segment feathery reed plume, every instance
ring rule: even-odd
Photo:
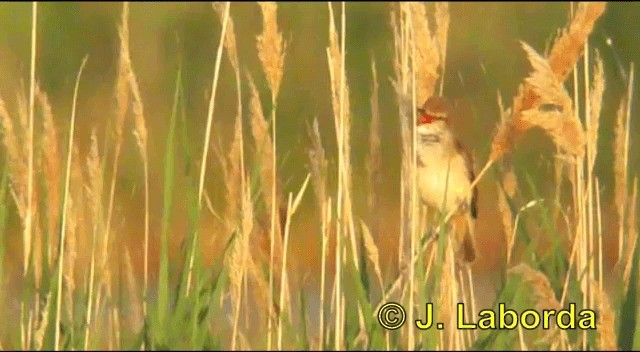
[[[28,195],[31,194],[29,177],[30,175],[29,167],[27,162],[29,151],[26,149],[30,146],[22,140],[29,138],[23,134],[27,133],[27,118],[26,103],[22,105],[19,94],[18,105],[20,130],[18,133],[14,128],[14,124],[6,108],[4,101],[0,98],[0,123],[2,127],[3,136],[3,140],[6,150],[6,156],[8,160],[9,178],[9,190],[16,206],[23,230],[23,276],[26,272],[31,249],[31,236],[26,236],[27,233],[31,234],[31,231],[25,231],[29,220],[27,209],[30,203],[27,199]],[[23,300],[21,304],[20,324],[21,328],[21,348],[27,349],[27,339],[25,335],[25,304]]]
[[[253,228],[253,207],[250,197],[250,190],[244,181],[243,146],[242,119],[239,110],[235,120],[234,136],[230,148],[224,174],[225,180],[227,206],[224,217],[225,221],[228,225],[228,229],[237,233],[233,249],[229,255],[227,264],[230,269],[231,295],[234,313],[233,328],[233,337],[231,343],[231,349],[236,349],[238,327],[242,300],[242,285],[248,265],[249,251],[248,243],[250,234]]]
[[[142,312],[143,316],[146,316],[147,312],[148,276],[149,248],[149,187],[148,144],[148,135],[144,113],[144,107],[137,79],[131,63],[129,44],[128,21],[128,10],[125,11],[122,19],[123,23],[119,30],[121,59],[122,60],[125,72],[120,72],[125,76],[128,90],[133,97],[134,128],[133,132],[143,165],[144,179],[144,215],[144,228],[143,261],[144,262]]]
[[[499,124],[492,140],[490,156],[484,168],[478,175],[474,184],[478,181],[491,164],[499,159],[511,149],[518,138],[531,128],[538,127],[544,130],[561,150],[569,154],[579,155],[583,154],[584,138],[584,131],[579,120],[573,117],[572,102],[561,82],[556,78],[547,61],[532,48],[522,41],[523,47],[533,68],[533,72],[525,80],[525,84],[521,86],[513,104],[513,113],[510,119]]]
[[[110,190],[105,229],[105,245],[101,256],[102,260],[100,267],[104,269],[107,264],[107,260],[110,243],[111,226],[115,197],[115,189],[118,172],[121,148],[123,141],[123,132],[127,114],[130,103],[130,92],[128,78],[130,67],[129,53],[128,45],[122,45],[122,43],[129,43],[129,29],[128,25],[129,9],[129,3],[124,1],[118,33],[120,45],[118,65],[118,74],[115,86],[116,114],[114,123],[115,147],[113,159]]]
[[[522,293],[530,294],[528,303],[537,311],[548,310],[559,310],[563,305],[558,301],[547,276],[541,271],[532,268],[527,264],[521,263],[507,270],[509,275],[517,275],[522,281]],[[557,333],[557,329],[551,324],[551,330],[542,330],[543,338],[548,344],[553,336]]]
[[[368,228],[365,223],[361,221],[362,236],[364,244],[368,259],[371,261],[374,267],[374,272],[375,274],[381,289],[384,290],[382,275],[379,260],[379,251],[377,246]]]
[[[229,15],[227,26],[227,30],[226,35],[224,39],[224,44],[226,51],[227,55],[234,70],[237,76],[239,76],[239,63],[237,49],[234,23],[233,19]],[[224,16],[225,8],[222,2],[213,2],[212,4],[213,8],[217,15],[220,22],[222,23],[224,20]]]
[[[436,27],[434,36],[438,44],[438,51],[440,55],[439,59],[441,68],[440,81],[440,88],[439,95],[443,94],[444,81],[446,64],[447,41],[450,19],[449,6],[449,2],[435,2],[435,17]]]
[[[598,319],[597,328],[596,349],[601,351],[610,350],[618,350],[616,333],[615,328],[615,313],[611,306],[609,297],[598,285],[597,281],[590,280],[590,289],[594,296],[594,300],[597,304],[597,309]]]
[[[239,62],[235,32],[235,28],[233,18],[229,15],[227,19],[227,28],[226,35],[224,39],[224,46],[228,57],[234,71],[236,85],[237,107],[237,113],[236,111],[237,118],[241,118],[242,114],[242,97],[240,73],[240,66]],[[220,21],[224,22],[224,6],[219,2],[213,3],[213,7]],[[243,161],[240,165],[241,173],[240,177],[244,186],[245,180],[244,164]],[[244,155],[242,151],[241,160],[244,160]]]
[[[541,59],[533,50],[523,43],[524,47],[535,70],[541,69],[544,75],[537,75],[543,80],[537,83],[545,83],[554,86],[561,85],[582,55],[584,45],[593,28],[595,21],[603,14],[606,4],[602,2],[582,2],[579,6],[576,14],[569,25],[554,42],[547,60]],[[494,163],[512,149],[515,142],[523,133],[531,127],[531,121],[523,120],[520,115],[524,112],[549,104],[549,101],[540,103],[539,99],[550,98],[549,94],[541,97],[539,93],[545,93],[544,86],[538,86],[542,91],[530,85],[536,81],[520,86],[518,94],[514,99],[512,117],[508,122],[499,124],[495,130],[490,154],[488,160],[483,168],[478,174],[472,186],[476,184],[490,167]],[[551,135],[555,142],[562,142],[561,147],[568,147],[570,152],[574,154],[582,152],[580,145],[584,143],[583,132],[573,137],[568,133],[575,133],[578,129],[578,119],[570,120],[549,119],[548,113],[546,118],[539,119],[539,124],[547,125],[544,129],[549,133],[555,129],[565,130],[566,138],[572,138],[563,142],[562,138],[558,140]],[[559,98],[562,94],[556,91],[552,94]],[[569,116],[567,111],[560,111],[565,113]]]
[[[421,103],[434,94],[437,80],[439,76],[438,71],[441,61],[445,54],[439,51],[445,48],[447,29],[443,28],[439,29],[440,39],[430,33],[427,17],[426,3],[416,2],[408,2],[406,9],[410,17],[410,21],[413,32],[411,39],[415,44],[415,56],[413,59],[416,71],[416,101]],[[443,25],[448,24],[444,14],[444,10],[440,9],[439,13],[441,17],[439,24]]]
[[[625,166],[626,162],[624,158],[626,154],[626,129],[625,116],[627,101],[623,98],[620,103],[617,112],[617,116],[614,131],[615,136],[613,149],[614,151],[614,158],[613,162],[614,166],[614,202],[617,216],[618,238],[618,260],[622,260],[622,254],[624,246],[623,230],[624,226],[624,213],[627,194],[627,180]]]
[[[338,136],[341,140],[344,138],[344,142],[348,143],[349,137],[350,117],[350,111],[349,86],[346,79],[346,75],[342,76],[345,69],[343,66],[343,61],[345,53],[341,51],[340,42],[337,31],[332,7],[329,3],[330,22],[329,29],[329,46],[327,50],[329,65],[330,83],[332,99],[332,104],[337,131],[341,131],[342,135]],[[344,85],[344,91],[340,88]],[[345,130],[340,129],[343,125]],[[343,147],[349,148],[348,144]],[[344,113],[344,117],[341,113],[342,110]],[[344,122],[340,119],[345,118]]]
[[[321,267],[320,288],[319,331],[318,348],[322,349],[324,345],[325,313],[324,315],[325,294],[327,250],[330,224],[331,222],[331,200],[327,193],[327,161],[324,148],[323,147],[317,118],[314,118],[312,127],[308,127],[311,143],[311,147],[308,152],[311,174],[311,178],[316,199],[320,211],[321,225]]]
[[[42,109],[43,127],[43,138],[41,146],[41,151],[44,162],[43,168],[47,185],[46,191],[47,195],[47,211],[48,225],[47,229],[50,240],[56,236],[52,236],[57,231],[60,202],[60,172],[59,149],[55,124],[51,106],[47,95],[40,89],[39,85],[36,85],[36,97]]]
[[[109,252],[111,244],[111,222],[113,218],[113,212],[115,201],[115,195],[116,183],[118,175],[120,154],[124,138],[123,132],[130,103],[130,91],[128,81],[128,74],[130,70],[130,63],[128,49],[128,45],[122,45],[122,43],[129,43],[129,29],[128,25],[129,9],[129,2],[124,2],[118,29],[119,43],[121,44],[119,48],[118,73],[115,84],[114,91],[116,107],[115,119],[113,124],[114,150],[113,158],[111,168],[111,176],[106,219],[104,229],[102,252],[99,257],[100,259],[99,267],[102,274],[98,286],[105,287],[105,297],[111,297],[112,292],[111,282],[112,284],[111,271],[108,265],[108,260],[110,256]],[[96,298],[96,306],[100,307],[101,295],[102,291],[100,289]],[[85,335],[86,341],[89,338]]]
[[[259,173],[261,190],[264,198],[264,203],[270,216],[273,209],[273,204],[281,204],[281,195],[279,186],[275,188],[276,193],[274,195],[272,185],[278,186],[278,181],[274,179],[275,173],[273,168],[275,164],[273,163],[275,156],[271,137],[268,130],[268,124],[263,112],[259,94],[251,76],[247,74],[249,84],[250,96],[249,108],[251,117],[251,131],[255,144],[255,162],[261,165]],[[280,265],[282,250],[282,236],[275,234],[282,234],[282,223],[276,220],[273,224],[275,232],[272,237],[270,229],[267,238],[269,245],[269,264],[275,272],[276,268]],[[274,284],[272,275],[270,282],[270,288]]]
[[[48,241],[47,248],[49,259],[47,266],[51,266],[57,254],[54,249],[57,248],[57,239],[55,235],[58,229],[59,223],[60,195],[60,171],[59,152],[56,129],[53,116],[52,109],[47,96],[40,88],[38,82],[36,82],[35,89],[35,95],[37,102],[41,107],[43,136],[42,141],[38,147],[38,155],[36,161],[36,168],[44,171],[44,180],[46,187],[44,191],[46,198],[47,210],[45,210],[47,222],[45,226]],[[36,287],[40,287],[42,275],[42,263],[44,258],[41,254],[43,245],[43,234],[40,228],[41,224],[35,223],[36,229],[33,233],[33,246],[32,253],[36,253],[32,259],[32,265],[34,270],[35,282]],[[32,216],[37,220],[37,216]]]
[[[227,212],[224,218],[228,231],[235,231],[240,220],[239,215],[241,204],[238,206],[238,197],[243,190],[244,184],[244,169],[242,149],[242,123],[241,119],[242,113],[241,84],[240,86],[240,67],[238,57],[234,23],[233,18],[229,15],[226,20],[227,24],[226,34],[224,38],[224,46],[228,59],[234,71],[236,84],[237,108],[235,120],[234,133],[231,148],[231,154],[229,155],[230,165],[224,157],[220,155],[226,187]],[[225,21],[225,6],[220,2],[212,3],[213,8],[221,22]],[[242,179],[241,186],[237,185],[238,176]]]
[[[625,246],[625,251],[623,260],[625,260],[624,267],[623,278],[625,293],[627,289],[631,270],[633,262],[633,253],[635,248],[638,244],[637,214],[638,192],[638,178],[636,177],[631,195],[629,199],[627,221],[627,228],[626,230],[628,243]]]
[[[236,122],[236,128],[240,128],[242,131],[242,92],[240,78],[240,62],[238,58],[238,48],[236,42],[236,36],[233,18],[229,15],[227,22],[227,31],[224,40],[224,46],[227,51],[227,56],[235,74],[237,103]],[[239,160],[241,161],[239,164],[241,183],[241,189],[243,189],[246,182],[244,168],[244,151],[242,147],[238,150],[240,153]],[[213,2],[213,8],[218,16],[220,22],[224,21],[224,6],[219,2]],[[239,142],[238,136],[234,136],[234,145]],[[238,219],[234,217],[234,226]],[[241,127],[237,127],[239,123]],[[230,201],[229,197],[227,200]],[[235,198],[233,201],[236,202]]]
[[[346,11],[344,2],[342,1],[340,41],[337,33],[332,4],[328,2],[329,16],[329,45],[327,49],[327,56],[329,68],[331,93],[337,144],[338,148],[338,179],[336,249],[336,269],[335,273],[336,279],[336,307],[334,345],[334,349],[341,349],[344,342],[344,320],[341,316],[344,312],[344,293],[341,288],[342,274],[342,264],[346,249],[342,238],[349,236],[352,259],[357,270],[359,270],[358,256],[355,235],[355,230],[352,217],[351,180],[351,163],[350,158],[351,150],[350,135],[351,125],[349,95],[349,88],[346,75],[345,59],[346,55],[345,51]]]
[[[273,101],[277,98],[279,91],[283,73],[284,61],[286,53],[286,44],[283,40],[282,33],[278,31],[277,20],[277,4],[274,2],[259,2],[261,10],[263,22],[263,31],[257,38],[258,55],[267,79],[271,92]]]
[[[590,116],[587,117],[589,120],[587,135],[587,149],[588,147],[590,157],[588,169],[588,173],[592,173],[597,152],[598,136],[600,117],[603,95],[605,88],[604,65],[601,57],[598,51],[596,51],[595,64],[593,81],[589,92],[590,112]]]
[[[351,247],[353,258],[358,258],[354,230],[351,213],[352,209],[351,201],[351,159],[350,161],[351,147],[350,136],[351,124],[349,90],[346,74],[345,59],[345,11],[343,2],[341,21],[341,39],[339,42],[332,7],[329,3],[330,24],[329,29],[329,46],[327,50],[330,78],[330,84],[332,96],[332,104],[334,112],[334,121],[337,133],[338,144],[339,168],[339,187],[343,195],[342,200],[344,203],[341,207],[343,213],[340,218],[343,220],[344,227],[343,232],[348,233],[351,241]],[[356,268],[358,268],[358,262],[356,261]]]
[[[243,191],[242,186],[238,181],[241,176],[241,165],[242,123],[241,118],[238,114],[235,119],[233,137],[228,154],[227,159],[222,159],[224,182],[226,193],[226,206],[223,218],[228,227],[228,231],[235,231],[239,224],[242,204],[242,200],[241,196]]]
[[[394,35],[394,65],[395,79],[394,83],[398,102],[399,118],[401,134],[402,153],[401,172],[400,235],[398,249],[398,266],[403,265],[406,238],[408,231],[408,222],[405,220],[409,218],[408,210],[409,190],[404,186],[410,183],[409,177],[411,145],[411,133],[408,115],[410,112],[410,103],[408,97],[408,55],[405,44],[406,38],[404,10],[405,4],[399,2],[398,9],[393,5],[391,12],[390,22]]]
[[[282,33],[278,30],[277,19],[277,6],[275,2],[259,2],[263,21],[262,32],[257,38],[256,44],[259,58],[271,92],[271,125],[272,129],[271,144],[271,184],[271,191],[266,198],[270,200],[271,207],[270,216],[271,223],[269,240],[270,246],[269,282],[270,292],[270,302],[273,302],[274,290],[274,253],[275,247],[276,233],[282,233],[278,226],[277,211],[280,207],[277,196],[277,142],[276,129],[277,125],[276,100],[279,93],[283,73],[286,45],[283,40]],[[272,343],[272,322],[269,318],[268,323],[267,349],[271,349]],[[274,314],[270,304],[269,317]],[[263,149],[267,147],[262,144]],[[260,178],[265,181],[264,177]],[[267,184],[262,187],[266,188]]]
[[[16,97],[17,108],[18,118],[18,122],[24,134],[24,139],[28,138],[27,133],[28,133],[29,125],[28,127],[29,112],[28,99],[24,90],[24,85],[21,85],[22,89],[17,92]]]
[[[378,235],[379,231],[379,225],[380,221],[377,208],[378,200],[378,190],[381,184],[381,162],[380,117],[378,97],[378,86],[376,65],[374,60],[372,60],[372,74],[373,86],[370,100],[371,108],[371,120],[369,132],[369,150],[365,162],[365,166],[367,173],[367,178],[369,185],[367,202],[369,217],[369,223],[373,234]]]
[[[142,304],[139,294],[139,290],[137,286],[129,249],[125,247],[124,255],[125,269],[125,277],[128,294],[128,303],[129,326],[133,331],[138,332],[142,327],[144,316],[141,308]]]
[[[249,246],[250,235],[253,230],[253,205],[250,198],[251,194],[250,189],[245,189],[242,194],[242,204],[241,221],[238,231],[233,250],[228,257],[230,259],[228,264],[230,269],[231,296],[234,309],[234,320],[231,347],[232,351],[236,349],[236,337],[238,334],[238,327],[240,316],[240,310],[243,298],[242,295],[242,284],[248,267],[250,255]]]
[[[96,257],[98,246],[98,241],[97,234],[100,229],[102,219],[101,214],[102,209],[103,187],[103,176],[98,146],[96,131],[94,127],[91,133],[91,142],[89,154],[86,160],[86,167],[89,183],[87,187],[88,192],[87,196],[92,222],[92,235],[91,254],[89,272],[89,276],[86,317],[86,327],[84,337],[84,349],[87,350],[89,345],[89,338],[92,322],[94,298],[93,293],[94,289]],[[102,246],[106,246],[106,242],[102,242]]]
[[[323,209],[326,200],[328,196],[326,180],[327,180],[327,161],[324,148],[323,147],[317,118],[314,118],[312,127],[308,129],[311,140],[311,147],[308,151],[313,186],[318,204],[318,209]]]
[[[256,154],[255,158],[257,162],[261,164],[260,175],[262,190],[266,206],[270,206],[274,201],[279,203],[279,192],[276,190],[275,196],[270,188],[275,181],[273,178],[274,173],[272,168],[273,166],[272,162],[274,157],[274,151],[272,143],[272,139],[269,133],[269,128],[268,123],[263,113],[262,106],[257,88],[252,77],[247,73],[247,79],[249,84],[250,96],[249,108],[251,117],[251,131],[255,144]],[[280,231],[276,230],[277,234]],[[278,224],[276,221],[276,228]]]
[[[567,153],[580,156],[583,152],[585,141],[584,131],[581,122],[573,116],[571,99],[560,81],[555,78],[547,61],[543,58],[532,48],[525,43],[521,43],[533,67],[533,72],[525,81],[539,98],[537,103],[531,109],[523,110],[515,126],[523,128],[522,132],[531,127],[538,127],[543,129],[553,140],[555,144]],[[546,112],[547,108],[554,109]]]
[[[622,259],[624,244],[623,230],[624,226],[624,220],[626,213],[626,204],[628,200],[627,190],[628,186],[628,168],[629,144],[631,108],[631,102],[633,95],[634,67],[632,63],[629,72],[629,77],[627,91],[627,96],[622,99],[618,108],[617,113],[616,124],[614,130],[614,144],[613,148],[614,152],[614,201],[616,210],[618,229],[618,262]]]
[[[74,145],[71,163],[71,184],[76,186],[71,190],[71,194],[69,195],[68,214],[70,214],[68,221],[65,249],[65,260],[63,269],[64,283],[66,287],[65,297],[68,319],[73,319],[73,299],[76,288],[75,274],[78,252],[78,248],[82,248],[81,239],[79,235],[83,232],[84,216],[84,203],[83,180],[82,169],[80,165],[79,148]]]
[[[521,263],[509,269],[509,274],[516,274],[520,275],[525,283],[531,286],[531,290],[527,290],[533,294],[533,296],[536,310],[551,309],[560,309],[561,305],[558,301],[552,288],[548,277],[543,273],[530,267],[530,266],[524,263]]]
[[[582,55],[584,50],[584,45],[592,31],[595,23],[605,11],[606,2],[580,2],[571,22],[561,33],[559,37],[554,42],[554,44],[548,56],[549,64],[552,70],[559,81],[564,81]]]
[[[20,131],[16,131],[14,124],[6,108],[4,101],[0,98],[0,124],[2,125],[3,139],[3,143],[6,149],[9,170],[10,184],[10,189],[20,217],[23,226],[26,226],[26,216],[27,198],[26,194],[27,188],[28,167],[25,161],[27,158],[27,152],[25,143],[22,140]]]

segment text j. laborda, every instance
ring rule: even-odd
[[[465,303],[458,303],[456,309],[456,329],[475,329],[484,330],[497,329],[512,330],[519,326],[530,331],[538,328],[549,329],[552,324],[563,330],[572,329],[578,329],[587,330],[596,329],[596,312],[588,309],[577,311],[575,303],[571,303],[568,308],[557,310],[553,309],[537,311],[533,309],[529,309],[518,312],[512,309],[507,308],[504,303],[500,303],[497,310],[487,309],[481,310],[475,318],[465,315]],[[388,302],[380,307],[378,314],[378,320],[382,327],[389,330],[394,330],[403,326],[407,318],[407,312],[403,306],[394,302]],[[434,322],[434,310],[433,303],[426,303],[424,309],[419,318],[414,321],[415,327],[421,330],[427,330],[433,328],[440,330],[445,328],[444,322]]]

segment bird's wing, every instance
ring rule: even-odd
[[[475,176],[473,158],[469,151],[464,147],[460,141],[456,139],[455,142],[455,148],[462,156],[464,160],[467,171],[467,175],[470,183],[471,183],[475,180]],[[470,204],[470,211],[473,218],[476,219],[478,211],[477,212],[478,192],[476,185],[472,190],[472,194]]]

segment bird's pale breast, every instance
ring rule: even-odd
[[[459,154],[450,154],[442,153],[441,146],[436,144],[428,147],[422,153],[417,177],[418,187],[423,201],[432,207],[449,212],[453,210],[462,202],[463,202],[469,193],[470,182],[464,160]]]

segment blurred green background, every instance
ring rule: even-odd
[[[452,2],[444,92],[455,104],[454,126],[464,144],[473,149],[478,169],[487,158],[492,131],[499,118],[497,96],[499,91],[508,107],[519,84],[531,69],[518,41],[525,41],[541,53],[567,21],[571,4],[555,2],[481,3]],[[220,24],[209,3],[132,3],[130,12],[131,54],[142,92],[150,137],[152,233],[159,233],[162,192],[161,168],[178,63],[182,60],[187,122],[195,154],[200,155]],[[118,54],[117,29],[122,3],[40,3],[38,17],[37,79],[51,98],[60,132],[68,126],[74,80],[83,56],[90,56],[81,84],[76,140],[82,153],[86,153],[91,129],[96,127],[102,137],[114,115],[113,91]],[[346,55],[352,112],[352,135],[356,212],[364,217],[367,191],[363,160],[368,148],[368,128],[370,120],[371,58],[377,60],[382,118],[383,188],[380,192],[384,217],[382,231],[376,235],[383,252],[382,263],[389,263],[397,241],[400,150],[396,98],[391,89],[393,41],[389,23],[390,3],[347,2]],[[296,191],[306,175],[308,138],[306,125],[316,116],[331,160],[335,164],[335,145],[326,53],[329,15],[326,3],[286,3],[278,6],[278,22],[287,43],[283,83],[278,102],[278,146],[279,170],[286,191]],[[606,238],[614,239],[614,221],[609,221],[613,186],[611,149],[616,109],[625,90],[629,63],[640,63],[640,2],[616,2],[608,4],[605,15],[598,21],[589,42],[592,56],[597,48],[605,61],[606,85],[596,170],[604,187]],[[0,16],[0,93],[12,109],[22,81],[28,82],[30,49],[31,3],[1,3]],[[131,132],[127,134],[117,192],[121,238],[129,243],[141,243],[143,210],[142,170]],[[255,52],[256,36],[261,30],[262,21],[257,3],[246,2],[231,4],[242,68],[255,78],[267,112],[269,91]],[[537,188],[546,196],[552,196],[553,146],[542,133],[531,133],[518,146],[510,158],[519,177],[530,173]],[[478,267],[495,268],[503,241],[502,229],[496,217],[496,174],[491,173],[480,185],[479,245],[483,254]],[[227,147],[235,111],[236,94],[231,67],[225,56],[222,66],[214,122],[214,144],[219,136],[223,150]],[[302,258],[302,265],[311,265],[319,255],[315,249],[319,240],[315,201],[309,192],[300,218],[312,220],[295,222],[292,240],[293,259]],[[640,121],[632,115],[630,174],[637,175],[640,162]],[[224,190],[216,161],[209,165],[208,189],[216,205],[223,206]],[[183,176],[199,167],[180,156],[178,174]],[[177,208],[174,223],[178,233],[186,221],[183,204]],[[527,183],[522,181],[523,199],[531,199]],[[141,268],[141,253],[134,253],[137,268]],[[184,185],[186,177],[178,177],[176,190]],[[151,253],[157,253],[157,241],[153,241]],[[637,111],[638,102],[635,98],[631,112]],[[640,80],[636,79],[636,92],[640,90]],[[183,197],[176,196],[176,202],[184,203]],[[243,96],[249,90],[243,82]]]

